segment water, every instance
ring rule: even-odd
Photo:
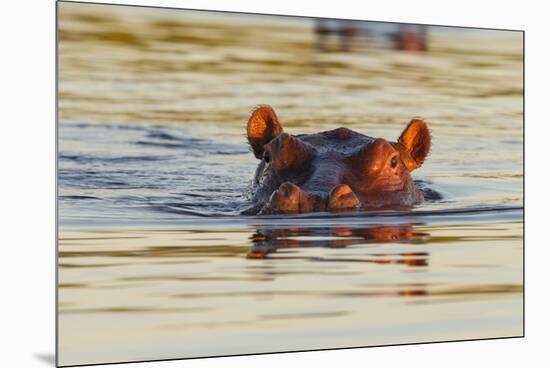
[[[523,172],[522,37],[521,33],[430,28],[430,53],[410,53],[390,50],[384,38],[369,39],[351,52],[319,52],[311,20],[60,3],[59,86],[59,357],[61,365],[265,352],[522,335],[523,331]],[[274,107],[287,133],[309,133],[344,126],[366,134],[395,140],[412,116],[424,116],[433,132],[433,149],[424,166],[412,174],[419,183],[440,193],[444,199],[428,202],[410,211],[258,217],[239,216],[248,203],[242,196],[258,164],[244,142],[245,123],[253,106],[267,103]]]

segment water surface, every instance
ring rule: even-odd
[[[429,28],[430,53],[392,51],[382,33],[363,40],[352,52],[319,52],[311,20],[60,3],[59,38],[59,356],[61,365],[267,352],[521,335],[523,331],[523,176],[522,33]],[[385,212],[258,217],[239,216],[248,203],[243,196],[257,163],[244,141],[245,123],[253,106],[267,103],[274,107],[287,133],[309,133],[344,126],[366,134],[395,140],[412,116],[426,118],[433,133],[433,149],[424,166],[413,174],[420,185],[437,191],[444,199],[428,202],[408,212]]]

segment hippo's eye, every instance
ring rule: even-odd
[[[397,156],[393,156],[390,163],[391,167],[391,168],[395,168],[396,167],[398,162],[398,158]]]

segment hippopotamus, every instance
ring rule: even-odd
[[[273,108],[263,104],[253,111],[246,126],[246,135],[255,158],[260,160],[250,187],[249,198],[253,205],[242,213],[247,215],[288,214],[328,211],[343,211],[385,209],[408,209],[424,201],[424,196],[411,177],[411,173],[422,165],[430,151],[431,135],[426,122],[420,118],[412,119],[395,142],[368,136],[343,127],[314,134],[291,135],[285,132]]]

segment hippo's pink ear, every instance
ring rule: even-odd
[[[273,109],[270,106],[264,105],[256,108],[252,113],[247,125],[247,137],[256,158],[262,159],[264,152],[264,145],[268,143],[280,134],[283,130]]]
[[[421,119],[415,117],[407,126],[399,137],[398,142],[395,146],[400,152],[402,160],[410,172],[422,165],[430,150],[431,144],[431,135],[426,123]]]

